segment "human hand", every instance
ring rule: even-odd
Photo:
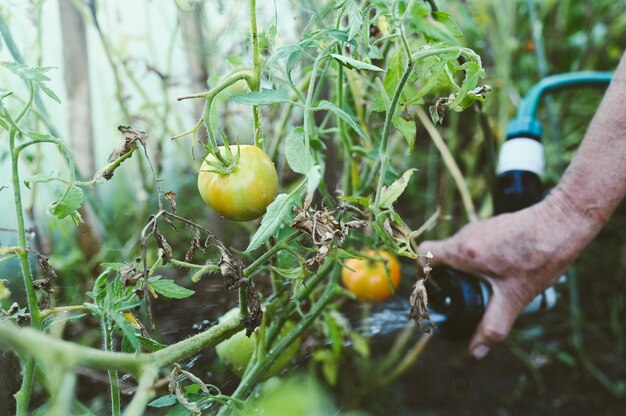
[[[567,199],[557,192],[532,207],[510,214],[503,214],[488,220],[469,224],[449,239],[440,241],[424,241],[419,248],[419,253],[423,255],[430,251],[434,256],[430,262],[430,266],[447,265],[482,277],[492,285],[493,295],[481,321],[469,344],[470,353],[477,359],[484,357],[492,346],[502,341],[507,337],[516,318],[533,298],[557,280],[585,246],[595,232],[591,224],[587,224],[568,203]]]

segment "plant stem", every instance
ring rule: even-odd
[[[136,391],[133,398],[123,414],[125,416],[140,416],[144,414],[147,404],[155,394],[153,388],[154,382],[158,374],[158,368],[154,366],[148,365],[143,370],[141,373]]]
[[[50,315],[63,312],[78,311],[85,311],[88,309],[83,305],[70,305],[72,306],[53,307],[55,308],[48,309],[41,311],[40,317],[43,319],[49,316]]]
[[[27,253],[26,234],[18,165],[18,155],[16,151],[15,140],[16,130],[11,128],[9,134],[9,144],[11,156],[12,170],[12,184],[14,196],[17,230],[18,245],[21,250],[17,252],[19,256],[23,279],[24,289],[26,293],[31,317],[31,326],[34,328],[40,328],[41,322],[40,311],[38,306],[36,294],[32,282],[32,274]],[[34,359],[30,358],[26,361],[21,388],[15,395],[17,411],[17,415],[27,415],[32,389],[32,384],[35,364]]]
[[[284,249],[287,245],[289,243],[300,235],[299,231],[295,231],[282,239],[273,246],[250,265],[243,270],[244,277],[248,277],[255,271],[270,257],[280,251]]]
[[[258,379],[274,362],[300,335],[323,311],[326,307],[338,294],[336,288],[338,280],[339,274],[335,273],[329,281],[325,291],[306,316],[283,338],[274,346],[270,350],[268,354],[264,359],[256,361],[250,370],[245,373],[239,385],[235,391],[230,397],[234,400],[241,400],[245,395],[249,389]],[[230,407],[223,407],[219,413],[221,415],[229,411]]]
[[[52,397],[50,406],[47,410],[47,414],[54,415],[70,415],[71,413],[73,399],[76,380],[76,375],[70,370],[65,370],[59,380],[55,380],[58,387]]]
[[[111,352],[83,346],[46,335],[29,328],[20,328],[7,321],[0,321],[0,340],[19,352],[36,358],[44,363],[55,363],[61,361],[69,367],[80,365],[96,369],[124,371],[136,375],[140,374],[146,366],[164,367],[184,358],[191,356],[208,347],[216,345],[244,328],[237,319],[230,319],[222,322],[201,333],[171,345],[154,353],[147,354],[143,353],[133,354],[129,353]]]
[[[405,84],[406,84],[415,64],[415,61],[409,61],[395,90],[390,106],[387,111],[383,128],[380,147],[380,167],[379,176],[375,198],[374,209],[374,214],[377,216],[380,210],[380,201],[389,158],[389,151],[388,147],[390,129],[395,110]]]
[[[111,414],[114,416],[119,416],[121,413],[121,407],[119,385],[118,375],[116,370],[110,369],[108,371],[111,399]],[[113,352],[112,325],[110,317],[106,316],[102,319],[101,323],[104,341],[104,350],[108,352]]]
[[[407,353],[403,360],[398,364],[394,370],[390,372],[387,376],[382,378],[377,384],[380,387],[387,385],[396,379],[401,375],[417,360],[433,337],[432,334],[424,334],[418,341],[414,347],[409,351]]]
[[[250,86],[252,91],[260,91],[260,80],[262,65],[263,67],[262,57],[260,53],[258,35],[256,9],[256,0],[250,0],[250,15],[251,35],[252,49],[253,71],[253,82]],[[252,105],[253,116],[253,120],[255,140],[255,145],[263,150],[263,135],[261,121],[261,113],[259,105]]]

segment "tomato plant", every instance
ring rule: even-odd
[[[353,331],[343,315],[341,297],[349,295],[340,282],[365,302],[379,302],[391,296],[401,279],[397,254],[414,259],[417,235],[394,208],[416,169],[406,156],[414,147],[420,121],[432,131],[448,111],[461,111],[485,96],[478,86],[484,74],[479,55],[459,42],[461,33],[451,17],[429,1],[310,2],[312,17],[303,34],[291,44],[277,46],[278,26],[262,19],[257,27],[256,0],[249,0],[250,45],[238,49],[251,52],[248,58],[225,55],[231,66],[201,72],[213,75],[192,87],[204,90],[177,99],[203,99],[204,109],[191,129],[174,137],[192,136],[192,153],[201,137],[206,152],[195,181],[203,201],[225,218],[243,222],[264,216],[260,224],[216,224],[204,218],[189,204],[176,204],[176,192],[161,186],[176,186],[180,199],[189,197],[187,188],[165,181],[163,150],[152,164],[150,149],[162,149],[162,142],[149,147],[149,137],[171,137],[175,131],[148,132],[120,125],[124,139],[111,154],[106,165],[86,182],[77,175],[70,149],[55,135],[35,132],[45,111],[28,111],[40,105],[40,96],[56,97],[46,84],[48,67],[1,63],[27,84],[26,96],[16,100],[12,91],[0,94],[0,136],[6,129],[11,168],[11,186],[15,195],[17,246],[0,246],[0,261],[18,256],[24,288],[26,306],[0,310],[0,321],[29,319],[34,331],[25,331],[13,322],[0,322],[0,338],[24,358],[23,385],[15,396],[19,415],[28,415],[39,368],[63,379],[63,383],[43,383],[52,399],[40,413],[69,414],[73,412],[77,365],[109,372],[111,414],[122,414],[119,374],[131,374],[136,380],[135,394],[124,414],[144,415],[146,406],[182,408],[187,413],[230,413],[246,399],[260,380],[282,372],[298,351],[301,336],[330,384],[337,381],[344,348],[351,348],[365,358],[370,357],[366,339]],[[134,154],[145,190],[156,198],[145,198],[137,217],[145,219],[139,230],[116,224],[124,250],[107,250],[83,263],[95,266],[96,258],[104,262],[88,271],[90,289],[66,298],[75,305],[64,305],[52,288],[60,260],[40,255],[27,239],[22,182],[43,186],[52,181],[66,189],[49,207],[57,219],[83,220],[83,203],[90,205],[104,225],[116,216],[103,215],[92,187],[120,177],[114,171]],[[227,314],[202,332],[171,339],[155,332],[159,326],[152,306],[167,298],[181,301],[174,310],[183,312],[191,304],[194,317],[208,311],[194,309],[210,302],[198,299],[208,283],[218,279],[225,305],[237,298],[244,319]],[[68,339],[49,342],[48,327],[70,312],[93,315],[98,321],[104,352],[87,345],[77,350]],[[132,66],[121,71],[116,66],[116,92],[127,121],[141,122],[151,113],[146,130],[157,124],[166,130],[174,107],[147,105],[137,115],[133,100],[126,100],[124,76],[148,98]],[[242,380],[227,393],[199,378],[185,362],[204,348],[213,348]],[[38,155],[29,147],[48,143],[63,151],[67,175],[43,174],[41,166],[33,165],[34,175],[23,180],[17,165]],[[227,112],[250,123],[255,145],[219,145],[217,135],[234,130]],[[366,379],[376,382],[392,379],[406,368],[401,345],[382,367],[373,366]],[[152,402],[157,377],[171,367],[169,390]],[[169,70],[150,65],[166,89],[178,82]],[[366,237],[378,250],[366,250],[360,258],[345,260]],[[95,330],[76,313],[69,324]],[[80,2],[74,2],[84,16],[99,17]],[[110,62],[126,65],[130,60],[110,55]],[[66,277],[58,288],[74,287]],[[202,42],[218,43],[209,32]],[[250,238],[246,250],[238,244]],[[39,269],[31,267],[36,256]],[[343,272],[337,265],[346,260]],[[422,106],[429,106],[430,119]],[[387,371],[402,362],[397,371]]]
[[[216,157],[212,154],[207,155],[203,162],[198,175],[198,188],[201,196],[205,203],[225,218],[238,221],[246,221],[258,218],[265,213],[267,207],[276,197],[278,190],[278,178],[273,162],[263,150],[255,146],[249,145],[238,145],[240,155],[236,164],[229,172],[218,172],[210,163],[219,163]],[[224,146],[220,146],[221,153],[225,150]]]
[[[392,254],[385,250],[366,250],[362,254],[368,258],[358,258],[350,259],[346,261],[341,273],[341,278],[345,287],[355,294],[358,300],[366,302],[378,302],[386,300],[392,295],[399,284],[401,276],[400,271],[400,265],[396,257]]]

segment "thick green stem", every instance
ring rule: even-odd
[[[114,370],[128,372],[136,375],[141,373],[146,366],[154,366],[162,368],[182,359],[193,355],[205,348],[216,345],[228,338],[243,328],[236,316],[208,329],[204,332],[167,347],[154,353],[146,354],[142,353],[134,354],[128,353],[110,352],[78,345],[74,343],[57,339],[28,328],[20,328],[10,322],[4,321],[0,322],[0,340],[21,353],[34,357],[44,363],[55,363],[62,360],[69,368],[79,365],[102,370]]]
[[[260,52],[258,35],[256,9],[256,0],[250,0],[250,17],[251,35],[252,49],[253,71],[253,79],[254,81],[250,87],[252,91],[260,91],[260,81],[261,71],[263,64],[263,60]],[[255,145],[260,148],[263,148],[263,136],[261,120],[261,114],[260,107],[255,105],[256,106],[252,106],[255,141]]]

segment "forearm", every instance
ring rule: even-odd
[[[564,174],[562,179],[549,198],[554,203],[560,206],[565,215],[571,215],[577,223],[585,244],[595,236],[610,217],[626,193],[626,53],[622,58],[614,77],[591,123],[583,141],[574,159]]]

